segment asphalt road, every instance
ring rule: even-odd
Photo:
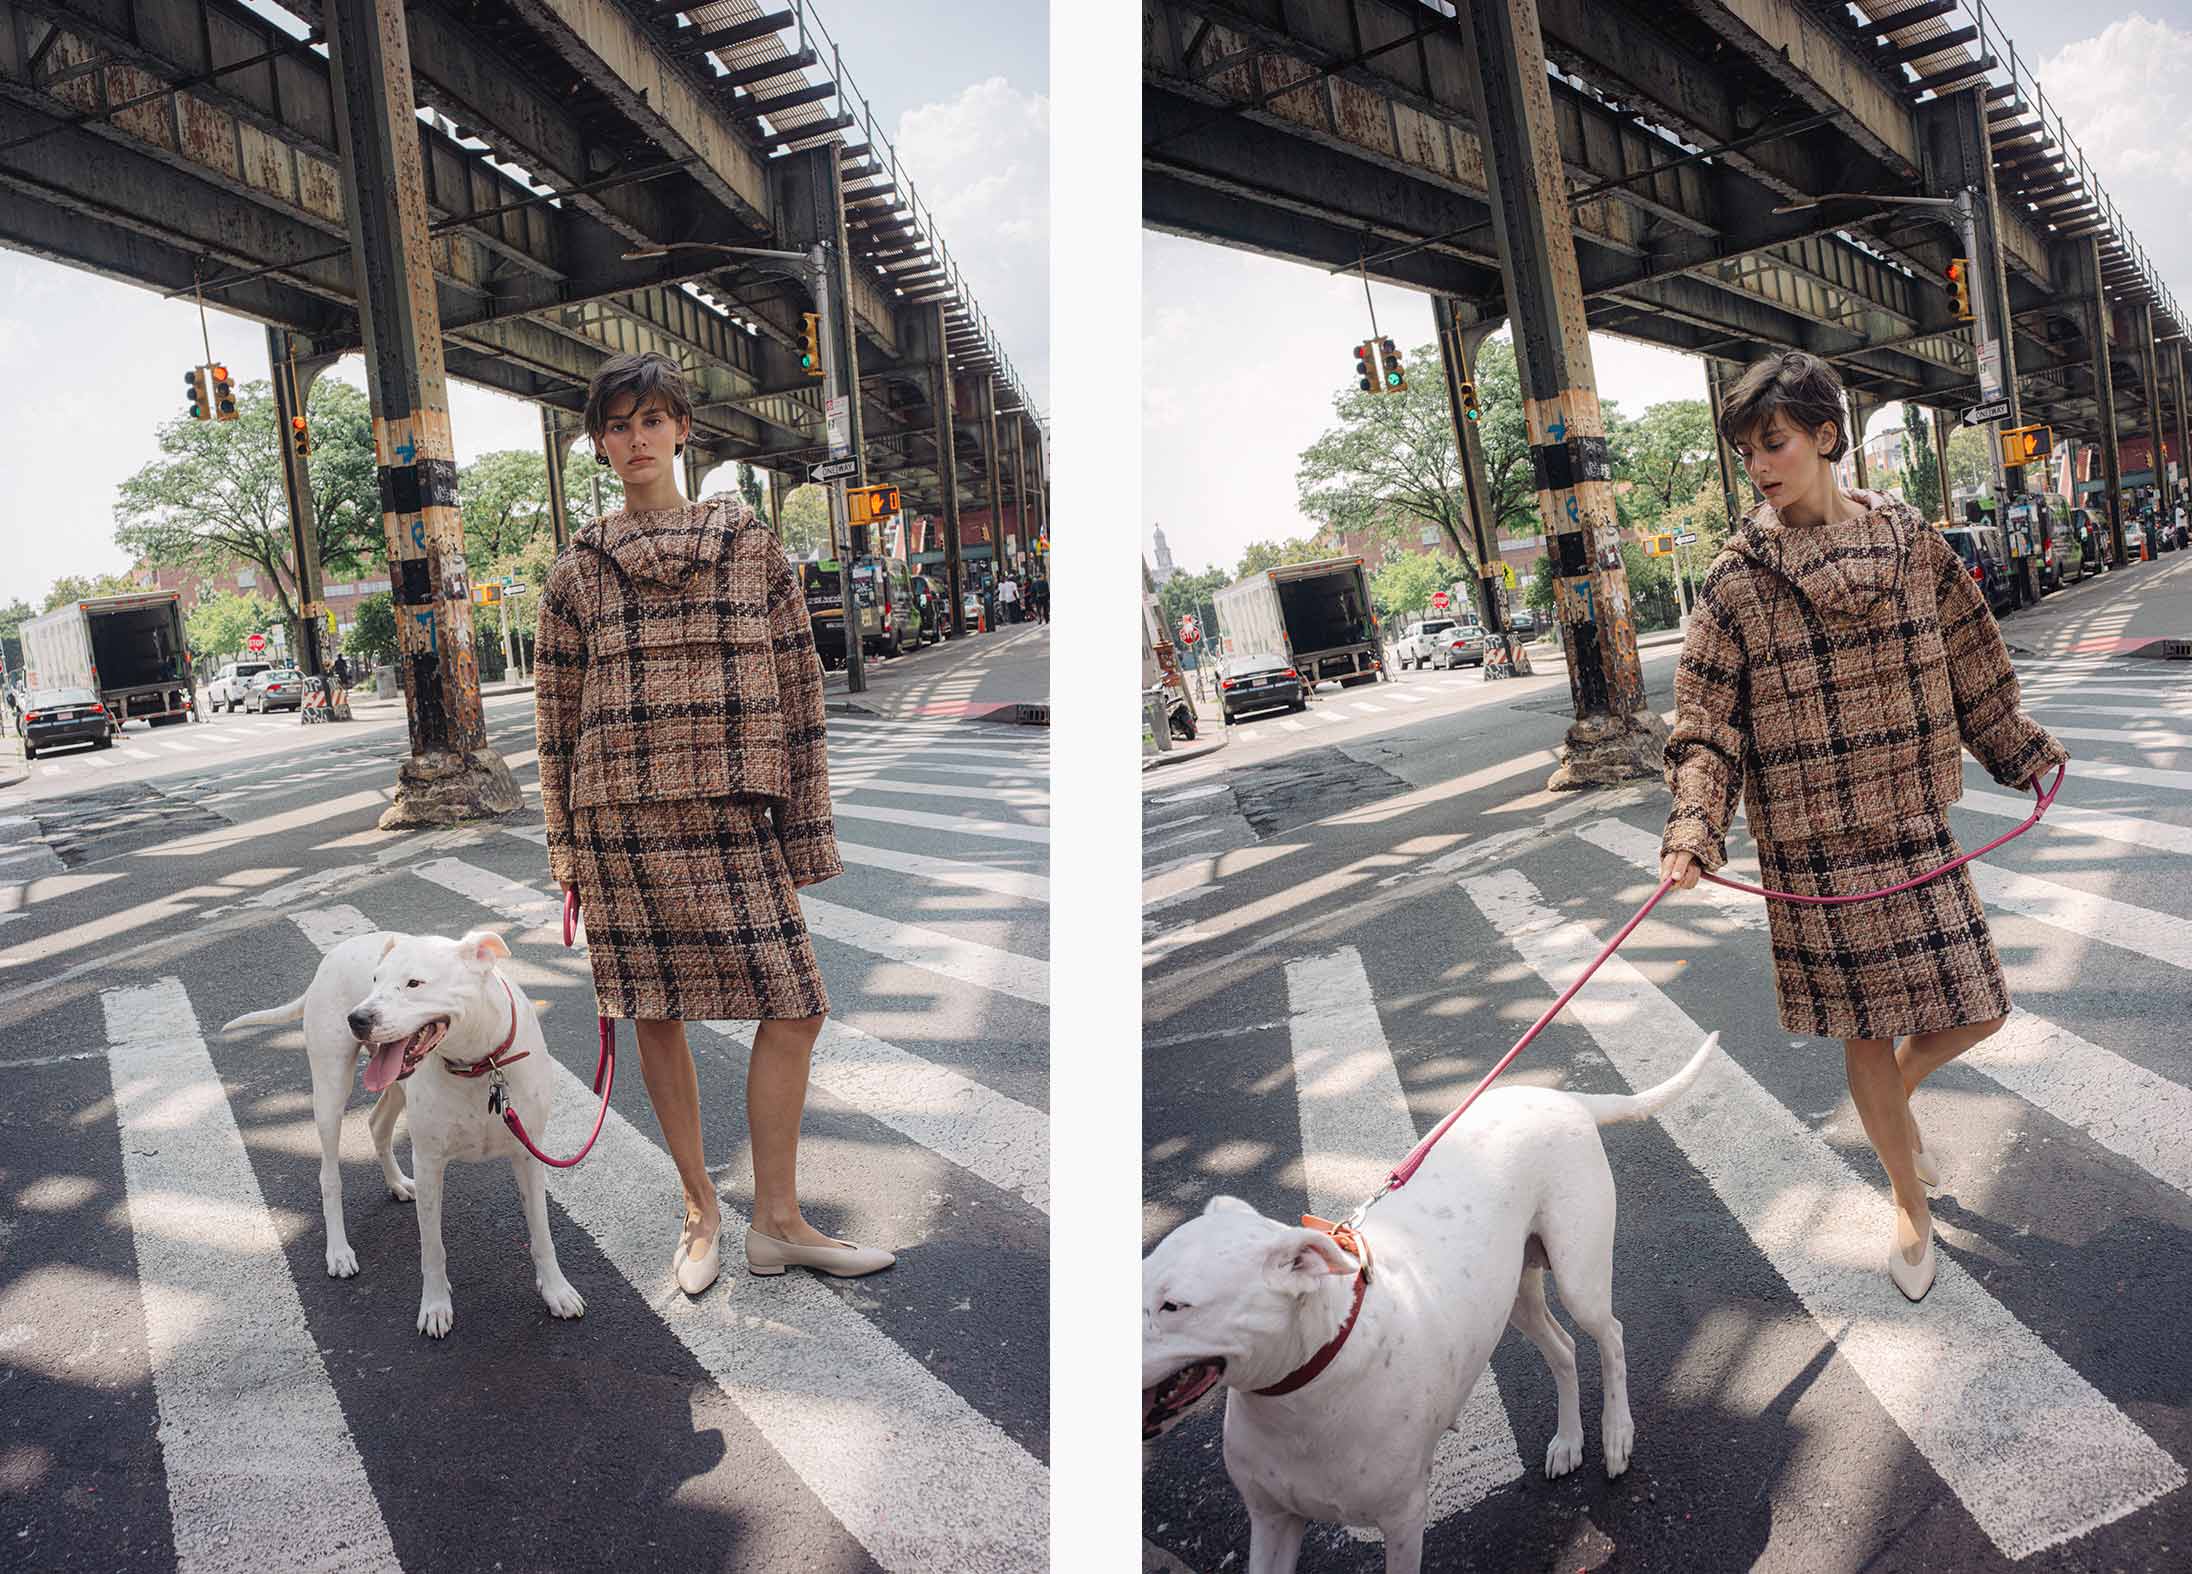
[[[444,1221],[457,1321],[443,1342],[414,1332],[420,1273],[414,1211],[382,1186],[356,1095],[341,1136],[345,1205],[359,1276],[326,1275],[308,1075],[296,1028],[222,1034],[221,1023],[299,994],[333,935],[370,928],[451,934],[492,926],[513,945],[505,975],[537,1002],[563,1091],[543,1146],[566,1151],[584,1137],[596,1040],[586,962],[561,946],[541,841],[530,695],[488,701],[490,736],[527,792],[527,808],[504,823],[428,834],[376,831],[403,739],[401,720],[299,730],[285,718],[236,718],[264,748],[220,739],[229,720],[149,734],[105,753],[119,775],[46,771],[0,798],[0,1528],[0,1569],[1039,1569],[1048,1560],[1048,733],[1001,724],[831,718],[832,771],[848,873],[802,895],[835,1009],[817,1057],[801,1155],[804,1204],[820,1228],[899,1252],[894,1270],[862,1281],[747,1277],[738,1241],[751,1202],[742,1024],[693,1025],[708,1148],[726,1210],[725,1277],[689,1304],[668,1277],[680,1206],[627,1028],[611,1119],[592,1158],[550,1178],[551,1222],[564,1272],[588,1302],[582,1321],[552,1320],[534,1290],[517,1196],[503,1164],[452,1165]]]
[[[1731,1064],[1687,1107],[1603,1134],[1620,1195],[1614,1306],[1624,1325],[1637,1448],[1628,1474],[1609,1484],[1599,1451],[1597,1350],[1579,1334],[1586,1454],[1579,1471],[1549,1483],[1538,1469],[1555,1420],[1552,1383],[1534,1348],[1507,1337],[1435,1471],[1427,1569],[2176,1569],[2192,1545],[2192,1351],[2182,1334],[2192,1290],[2192,1080],[2183,1053],[2192,953],[2192,665],[2126,654],[2149,639],[2192,632],[2192,561],[2181,554],[2082,585],[2004,622],[2032,711],[2076,756],[2057,806],[2039,826],[1973,866],[2016,1003],[2008,1026],[1927,1083],[1913,1106],[1942,1163],[1940,1283],[1912,1308],[1886,1282],[1886,1184],[1849,1103],[1838,1043],[1789,1035],[1777,1023],[1762,902],[1711,886],[1669,896],[1507,1074],[1522,1083],[1611,1092],[1660,1080],[1715,1030]],[[1145,780],[1145,1248],[1223,1192],[1276,1217],[1344,1213],[1469,1089],[1652,893],[1667,798],[1658,782],[1571,795],[1542,791],[1568,719],[1556,665],[1552,683],[1467,685],[1484,699],[1255,757],[1232,750]],[[1242,1566],[1248,1527],[1218,1449],[1223,1401],[1213,1401],[1145,1453],[1147,1566],[1207,1573]],[[2032,805],[1968,761],[1954,828],[1968,849],[2010,830]],[[1307,1571],[1382,1567],[1374,1544],[1319,1525],[1301,1560]],[[1673,651],[1645,654],[1649,696],[1670,711]],[[1347,1076],[1298,1078],[1296,1059],[1340,1045]],[[1739,829],[1730,874],[1756,882],[1754,851]]]

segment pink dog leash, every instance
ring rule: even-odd
[[[600,1048],[593,1088],[602,1100],[592,1132],[577,1153],[568,1159],[557,1159],[541,1151],[527,1134],[508,1093],[498,1065],[490,1066],[490,1111],[499,1114],[520,1145],[537,1160],[556,1168],[574,1167],[590,1153],[606,1120],[613,1088],[615,1057],[615,1032],[613,1019],[599,1017]],[[579,903],[574,889],[566,891],[563,914],[564,944],[573,946]]]

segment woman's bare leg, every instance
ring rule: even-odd
[[[1913,1092],[1932,1073],[1976,1044],[1993,1035],[2006,1023],[2006,1015],[1988,1021],[1913,1035],[1901,1041],[1895,1050],[1895,1058],[1901,1073],[1906,1094]]]
[[[820,1014],[805,1018],[760,1021],[757,1027],[747,1080],[747,1108],[755,1182],[754,1226],[764,1234],[794,1244],[821,1246],[842,1244],[814,1229],[801,1215],[796,1180],[798,1141],[813,1047],[825,1018]]]
[[[714,1184],[705,1166],[696,1071],[681,1020],[640,1020],[635,1023],[643,1076],[651,1104],[680,1177],[685,1200],[685,1220],[680,1250],[712,1240],[720,1229],[720,1209]]]
[[[1919,1263],[1932,1228],[1924,1187],[1917,1177],[1913,1156],[1914,1142],[1908,1100],[1891,1039],[1848,1039],[1845,1043],[1848,1084],[1866,1134],[1889,1176],[1898,1214],[1897,1244],[1909,1264]]]

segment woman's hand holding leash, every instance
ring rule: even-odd
[[[1684,890],[1694,887],[1702,871],[1696,856],[1687,850],[1677,850],[1663,855],[1660,869],[1662,880],[1672,882],[1675,889]]]

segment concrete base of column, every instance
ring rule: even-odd
[[[463,754],[442,752],[407,758],[401,766],[395,800],[377,822],[380,829],[394,830],[442,827],[510,814],[522,806],[523,797],[506,764],[490,749]]]
[[[1647,709],[1625,719],[1608,716],[1581,719],[1572,724],[1564,744],[1564,760],[1545,784],[1550,791],[1568,791],[1635,781],[1664,779],[1663,755],[1669,729],[1662,717]]]

